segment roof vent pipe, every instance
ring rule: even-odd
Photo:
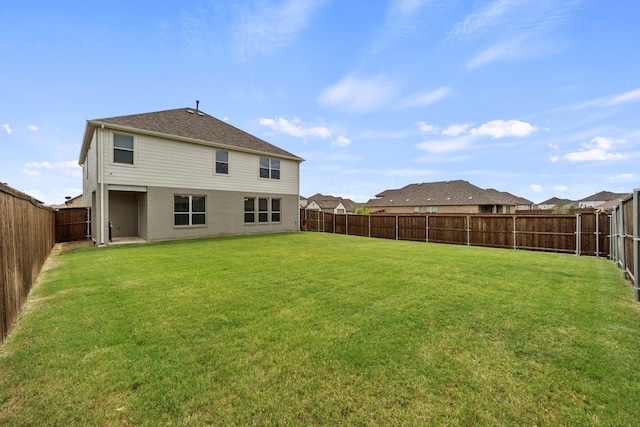
[[[196,100],[196,113],[198,113],[199,109],[199,100]]]

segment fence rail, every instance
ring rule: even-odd
[[[53,210],[43,206],[34,199],[3,184],[0,184],[0,344],[3,342],[11,326],[15,320],[55,242],[55,222]]]
[[[583,256],[609,257],[610,247],[610,215],[598,212],[581,212],[573,214],[515,215],[473,214],[383,215],[368,215],[334,214],[309,210],[300,210],[301,222],[307,230],[379,238],[516,249],[525,250],[570,253]]]

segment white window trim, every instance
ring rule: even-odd
[[[177,193],[173,195],[173,228],[177,229],[192,228],[207,228],[207,196],[202,194],[179,194]],[[188,197],[189,201],[189,212],[175,212],[175,196],[184,197]],[[205,201],[205,208],[204,212],[192,212],[193,207],[192,200],[193,197],[204,197]],[[175,214],[188,214],[189,220],[189,224],[179,225],[175,224]],[[205,224],[192,224],[193,214],[204,214],[205,218]]]
[[[137,139],[137,135],[135,134],[124,132],[117,132],[115,131],[111,133],[110,144],[110,164],[115,166],[130,167],[137,167],[138,152],[137,147],[138,142]],[[117,134],[127,136],[131,136],[133,139],[133,149],[131,150],[133,153],[133,164],[118,162],[115,161],[115,149],[116,151],[115,142],[115,135]],[[128,149],[117,148],[117,149],[129,151]]]
[[[282,160],[274,157],[258,156],[258,178],[264,180],[281,181],[282,177]],[[268,169],[269,173],[269,177],[262,177],[260,174],[260,170],[263,169],[259,161],[264,158],[268,160],[269,164]],[[273,159],[279,161],[280,167],[277,169],[273,169],[271,165]],[[279,178],[272,178],[272,170],[279,170]]]
[[[213,154],[213,172],[214,176],[227,177],[231,175],[231,166],[230,168],[231,160],[231,153],[229,150],[221,149],[214,149]],[[217,170],[217,153],[218,151],[225,152],[226,150],[227,154],[227,173],[218,173]]]

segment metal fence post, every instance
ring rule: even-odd
[[[610,257],[617,267],[618,262],[617,249],[617,205],[613,209],[610,221],[610,228],[609,233],[610,239]]]
[[[624,209],[624,205],[622,201],[620,201],[619,208],[620,217],[619,219],[618,230],[619,238],[622,244],[619,247],[619,256],[621,263],[621,268],[623,273],[623,277],[625,280],[628,279],[626,261],[626,255],[625,232],[624,228],[625,220]]]
[[[640,223],[640,189],[635,189],[633,196],[633,261],[634,265],[633,269],[634,273],[634,294],[636,302],[640,302],[640,250]]]
[[[517,248],[517,216],[513,216],[513,247],[515,251]]]
[[[429,215],[426,215],[426,242],[429,242]]]
[[[580,213],[576,213],[576,233],[575,231],[576,237],[576,256],[580,256],[580,249],[581,229],[581,215]]]
[[[368,237],[371,238],[371,215],[368,215]]]
[[[595,222],[596,220],[595,229],[595,249],[596,253],[595,254],[598,259],[600,256],[599,239],[600,235],[599,230],[599,219],[600,213],[596,211],[595,216]]]
[[[467,246],[471,245],[470,244],[470,218],[467,214],[466,218],[467,226]]]
[[[348,230],[348,213],[345,213],[345,235],[349,235]]]
[[[396,240],[399,240],[399,224],[398,215],[396,215],[395,218],[395,234]]]

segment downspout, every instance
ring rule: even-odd
[[[104,239],[105,220],[104,209],[104,182],[103,157],[104,155],[103,150],[104,140],[103,142],[104,125],[101,125],[100,132],[98,148],[98,177],[100,180],[100,242],[99,246],[105,246]]]

